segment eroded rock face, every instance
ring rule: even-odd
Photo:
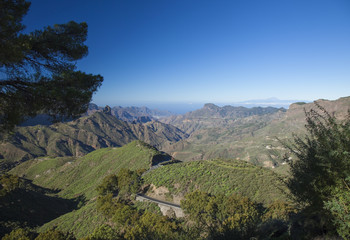
[[[164,201],[169,201],[173,200],[168,198],[170,192],[169,191],[167,187],[161,186],[157,188],[155,185],[151,184],[151,185],[148,191],[147,192],[147,196],[158,199]]]
[[[182,209],[180,208],[176,208],[159,204],[158,206],[159,206],[161,211],[164,216],[167,216],[171,218],[177,217],[175,218],[183,218],[185,215]]]

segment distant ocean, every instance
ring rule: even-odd
[[[251,100],[239,102],[226,103],[204,102],[199,102],[191,103],[181,102],[163,103],[159,102],[155,103],[150,102],[138,103],[122,104],[121,107],[132,107],[130,106],[142,107],[144,106],[150,109],[156,109],[165,111],[169,111],[174,114],[184,114],[188,112],[197,110],[203,107],[207,103],[212,103],[220,107],[227,105],[236,106],[241,106],[249,108],[256,107],[270,107],[283,108],[288,109],[290,104],[297,102],[308,102],[310,101],[296,100],[282,100],[275,98],[268,98],[270,99],[255,100]],[[112,105],[109,106],[119,106],[119,104]]]
[[[177,114],[182,114],[202,108],[207,102],[202,102],[204,103],[153,103],[145,104],[143,105],[151,109],[165,110]],[[283,108],[288,109],[290,105],[291,104],[297,102],[302,102],[298,100],[290,100],[268,101],[263,101],[253,100],[251,101],[240,102],[230,103],[215,103],[214,101],[214,104],[220,107],[222,107],[226,105],[236,106],[240,106],[249,108],[256,107],[270,107]]]

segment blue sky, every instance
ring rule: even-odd
[[[312,100],[321,99],[335,99],[350,95],[350,0],[302,0],[298,1],[280,0],[210,0],[106,0],[102,1],[82,0],[32,0],[32,5],[24,21],[29,31],[57,23],[64,23],[71,20],[88,23],[89,30],[87,43],[90,55],[77,63],[78,69],[91,73],[103,75],[105,80],[102,86],[94,96],[93,101],[100,105],[151,105],[157,103],[202,103],[206,102],[221,103],[228,103],[254,99],[263,99],[268,98]]]

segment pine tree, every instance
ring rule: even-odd
[[[76,61],[86,56],[88,52],[88,48],[84,43],[87,37],[87,23],[69,22],[65,24],[59,24],[26,34],[22,33],[25,26],[21,23],[23,16],[29,11],[30,3],[23,0],[0,0],[0,130],[10,130],[26,118],[41,113],[50,115],[55,120],[71,117],[76,117],[86,111],[92,95],[102,83],[103,76],[88,74],[76,70]]]

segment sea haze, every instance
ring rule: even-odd
[[[159,102],[149,102],[145,103],[141,103],[123,104],[123,107],[135,106],[140,107],[145,106],[151,109],[156,109],[165,111],[169,111],[175,114],[182,114],[202,108],[207,102],[163,102],[165,103]],[[283,108],[288,109],[290,104],[297,102],[311,102],[306,100],[281,100],[277,98],[270,98],[266,99],[256,99],[237,102],[211,102],[220,107],[227,105],[236,106],[241,106],[249,108],[256,107],[270,107]],[[99,104],[102,106],[104,105]],[[119,104],[114,104],[117,105]]]

